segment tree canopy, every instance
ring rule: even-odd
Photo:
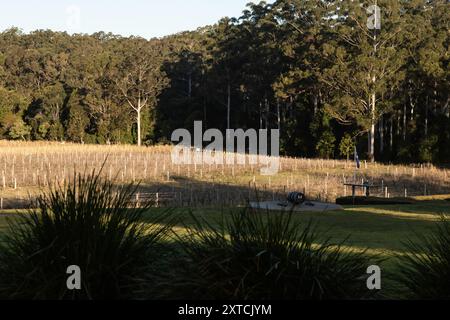
[[[293,156],[349,157],[354,145],[370,159],[409,162],[449,162],[450,152],[450,67],[450,3],[445,0],[377,0],[381,21],[380,28],[368,28],[368,21],[372,13],[367,9],[376,2],[305,0],[279,0],[272,3],[249,4],[240,17],[222,19],[214,25],[157,39],[127,38],[101,32],[90,35],[69,34],[42,30],[26,34],[15,28],[0,33],[0,138],[36,140],[64,140],[87,143],[137,143],[154,144],[168,141],[173,130],[180,128],[192,129],[195,120],[202,120],[206,128],[281,129],[281,154]]]

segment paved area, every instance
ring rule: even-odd
[[[307,201],[300,205],[293,205],[287,202],[281,201],[269,201],[265,202],[251,202],[250,205],[252,208],[259,209],[274,211],[284,211],[305,212],[321,212],[328,211],[343,210],[342,206],[330,203],[326,203],[313,201]]]

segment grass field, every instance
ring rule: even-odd
[[[257,197],[273,199],[284,197],[287,191],[305,191],[308,197],[331,201],[340,196],[349,195],[350,191],[343,187],[344,182],[354,178],[353,164],[342,161],[281,158],[281,171],[275,176],[261,176],[257,166],[173,165],[170,160],[170,147],[141,148],[130,146],[86,146],[66,144],[30,143],[13,143],[0,141],[0,197],[4,203],[10,202],[13,206],[18,199],[23,199],[27,194],[34,195],[54,184],[66,181],[75,172],[100,168],[104,164],[103,176],[116,178],[117,183],[141,182],[141,192],[170,191],[178,193],[186,200],[173,208],[152,208],[145,216],[146,221],[150,222],[154,213],[170,209],[178,219],[173,231],[183,235],[186,227],[193,223],[191,214],[214,225],[247,202]],[[419,235],[428,234],[438,222],[441,214],[450,214],[450,182],[448,169],[422,165],[406,166],[375,164],[365,164],[357,174],[358,179],[366,179],[389,188],[375,191],[381,196],[405,196],[416,196],[417,203],[407,205],[359,206],[347,206],[341,211],[321,213],[297,213],[294,218],[306,224],[310,221],[317,224],[323,238],[329,238],[336,243],[346,240],[346,247],[377,254],[386,259],[382,264],[383,271],[398,271],[396,255],[405,253],[404,242]],[[14,219],[17,210],[0,210],[0,237],[5,232],[8,219]]]
[[[311,221],[319,225],[321,230],[335,242],[339,242],[349,237],[348,244],[353,247],[362,249],[368,248],[388,256],[394,253],[403,253],[403,242],[410,238],[414,238],[415,234],[425,234],[440,220],[440,215],[450,215],[450,201],[435,201],[425,201],[410,205],[357,206],[353,207],[346,207],[341,211],[326,212],[322,213],[313,212],[298,213],[293,217],[305,223]],[[191,214],[197,218],[204,219],[214,226],[222,220],[237,208],[198,208],[194,209],[178,208],[152,208],[145,217],[150,223],[153,212],[159,212],[169,210],[178,218],[175,228],[179,232],[183,233],[183,228],[194,223]],[[24,214],[25,210],[2,210],[0,214],[0,230],[4,233],[8,219],[13,219],[19,211]]]
[[[179,192],[186,201],[182,203],[187,207],[176,209],[182,223],[189,223],[189,211],[212,222],[231,209],[219,209],[223,207],[237,208],[256,196],[255,189],[262,198],[281,198],[288,191],[296,190],[305,191],[310,198],[319,198],[331,201],[350,192],[343,187],[343,182],[354,178],[353,163],[332,160],[280,158],[281,167],[279,173],[273,176],[260,176],[258,166],[196,165],[173,165],[170,159],[170,147],[100,146],[36,142],[32,143],[0,141],[0,197],[5,201],[26,198],[27,194],[35,195],[52,184],[68,179],[74,171],[98,169],[104,164],[104,175],[117,178],[118,183],[141,182],[143,191],[153,192],[161,190]],[[369,248],[388,256],[403,249],[402,242],[415,233],[426,233],[436,220],[436,214],[450,214],[450,202],[446,201],[450,192],[449,170],[426,165],[401,166],[366,163],[356,176],[378,183],[383,182],[391,196],[403,196],[406,188],[409,196],[415,195],[420,202],[412,205],[390,206],[347,207],[343,212],[300,214],[297,219],[318,221],[323,229],[331,228],[329,235],[339,241],[350,235],[349,244],[359,248]],[[4,227],[6,215],[0,213],[0,228]],[[425,194],[444,194],[426,198]],[[384,197],[386,190],[376,191]]]
[[[297,213],[294,217],[306,224],[310,221],[318,224],[322,230],[335,241],[339,242],[350,236],[349,243],[352,247],[361,248],[367,248],[388,255],[395,252],[403,252],[402,242],[409,237],[413,237],[415,232],[422,234],[428,232],[439,219],[441,214],[450,214],[450,201],[428,201],[412,205],[397,206],[353,207],[348,207],[341,211],[321,213]],[[211,225],[217,225],[223,217],[227,217],[231,211],[237,209],[225,208],[221,209],[215,208],[203,208],[199,209],[193,209],[191,213],[198,218],[207,220]],[[179,223],[176,228],[182,232],[184,227],[194,223],[187,209],[174,209],[174,213],[179,217]],[[147,219],[151,220],[152,213],[147,214]],[[167,209],[152,209],[159,211]]]
[[[321,213],[304,213],[296,214],[293,218],[306,224],[310,222],[317,224],[323,238],[330,238],[334,244],[346,240],[346,245],[350,248],[360,250],[368,249],[368,253],[380,255],[384,260],[381,267],[383,271],[389,273],[398,270],[396,255],[405,253],[404,243],[409,239],[414,239],[418,235],[427,235],[439,222],[441,214],[450,214],[450,202],[442,200],[424,201],[411,205],[372,206],[347,207],[341,211]],[[192,225],[194,221],[191,214],[200,219],[204,219],[213,226],[217,226],[224,216],[225,220],[235,208],[203,208],[193,209],[177,208],[173,209],[153,208],[145,215],[145,221],[151,222],[154,213],[170,209],[178,219],[173,231],[181,235],[185,232],[185,227]],[[0,211],[0,234],[5,232],[8,219],[14,219],[16,210]],[[392,288],[392,280],[388,279],[385,284]],[[387,289],[386,295],[390,296],[391,292]]]

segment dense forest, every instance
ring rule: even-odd
[[[381,9],[381,29],[368,27],[370,1],[279,0],[274,3],[249,4],[240,18],[224,18],[215,25],[158,39],[127,38],[101,32],[90,35],[65,33],[41,30],[26,34],[15,28],[0,33],[0,138],[23,140],[46,140],[106,144],[126,143],[153,144],[169,142],[173,129],[192,128],[195,120],[203,121],[204,128],[256,128],[281,129],[281,155],[310,157],[345,158],[352,154],[355,142],[361,154],[378,161],[448,163],[450,158],[450,50],[450,3],[446,0],[378,0],[377,4]]]

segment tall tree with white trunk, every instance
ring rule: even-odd
[[[333,62],[332,66],[324,71],[321,80],[334,92],[333,99],[326,106],[327,111],[340,122],[346,124],[357,123],[361,129],[361,133],[368,133],[368,156],[371,161],[375,161],[375,143],[376,127],[383,115],[390,111],[392,105],[389,100],[403,80],[407,53],[404,47],[408,40],[405,28],[405,14],[404,8],[398,1],[390,0],[373,0],[363,5],[358,2],[346,0],[335,4],[334,13],[329,21],[330,25],[329,32],[335,35],[335,40],[324,44],[324,58]]]
[[[137,134],[137,144],[141,147],[143,138],[142,129],[142,120],[143,112],[148,109],[153,110],[158,100],[158,97],[162,90],[168,86],[169,82],[165,74],[161,69],[163,63],[162,58],[162,46],[159,40],[153,40],[149,41],[139,38],[128,39],[124,44],[123,51],[123,60],[119,70],[123,70],[121,77],[117,81],[117,86],[122,96],[124,101],[136,114]]]

